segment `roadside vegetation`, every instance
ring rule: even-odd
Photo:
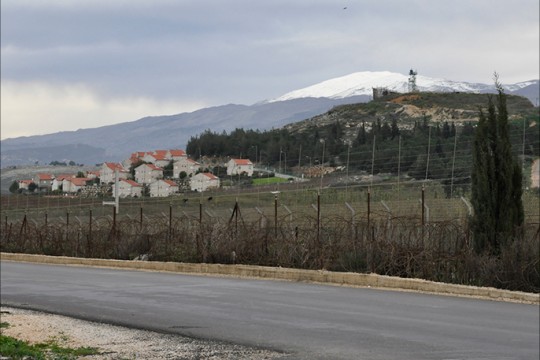
[[[59,345],[59,339],[52,339],[43,343],[31,344],[25,341],[19,340],[13,337],[0,334],[0,355],[7,358],[16,360],[21,359],[44,360],[67,360],[76,359],[82,356],[96,355],[100,352],[95,348],[90,347],[68,348]],[[8,323],[2,321],[0,328],[5,328],[10,327]]]

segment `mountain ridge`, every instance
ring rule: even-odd
[[[312,97],[323,97],[335,99],[352,96],[365,95],[371,95],[373,88],[385,88],[391,91],[403,93],[408,91],[409,83],[409,76],[403,74],[386,71],[381,71],[375,72],[366,71],[362,72],[357,72],[340,77],[334,78],[303,88],[292,91],[268,102],[289,100],[297,98]],[[416,74],[416,87],[418,91],[427,92],[468,92],[477,93],[496,92],[495,85],[448,80],[440,78],[433,78]],[[539,80],[530,80],[502,86],[511,93],[531,85],[539,86]]]
[[[127,157],[134,151],[146,151],[164,148],[185,148],[189,138],[209,129],[216,132],[229,131],[239,128],[267,130],[310,118],[323,113],[338,105],[371,101],[373,87],[385,87],[392,91],[406,92],[408,84],[408,76],[389,72],[358,72],[323,82],[287,93],[276,99],[264,101],[251,105],[227,104],[174,115],[149,116],[133,121],[99,127],[58,132],[50,134],[13,138],[2,140],[1,167],[36,163],[46,164],[55,160],[89,164],[107,161],[119,161]],[[422,91],[483,92],[495,92],[494,86],[483,84],[477,84],[430,78],[417,75],[417,88]],[[538,79],[507,85],[508,93],[514,93],[538,101]],[[62,151],[65,146],[65,158],[57,158]]]

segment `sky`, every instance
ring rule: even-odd
[[[201,108],[232,103],[249,105],[330,79],[361,71],[390,71],[405,74],[413,67],[421,75],[458,81],[493,83],[493,72],[498,72],[502,83],[512,83],[540,78],[539,0],[529,0],[258,0],[1,0],[1,139],[91,128],[136,120],[146,116],[167,115],[193,111]]]

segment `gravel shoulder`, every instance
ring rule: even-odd
[[[99,349],[100,354],[82,357],[86,359],[187,359],[246,359],[261,360],[280,359],[284,358],[284,354],[267,350],[255,349],[238,345],[192,339],[176,335],[169,335],[80,320],[63,316],[10,307],[1,306],[1,322],[7,322],[9,327],[1,329],[2,334],[33,343],[41,343],[54,340],[58,345],[71,348],[86,347],[93,347]]]

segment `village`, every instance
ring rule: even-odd
[[[167,197],[182,191],[204,192],[210,189],[216,189],[221,186],[220,178],[212,173],[202,164],[188,157],[184,150],[175,149],[131,153],[130,157],[121,162],[103,162],[96,171],[89,171],[66,174],[39,173],[30,179],[21,179],[16,181],[16,191],[20,193],[46,193],[61,194],[67,196],[82,196],[86,197],[116,195],[117,190],[119,198],[134,197]],[[253,176],[254,164],[248,159],[238,159],[232,158],[226,164],[226,176]],[[113,185],[118,181],[118,187]]]

